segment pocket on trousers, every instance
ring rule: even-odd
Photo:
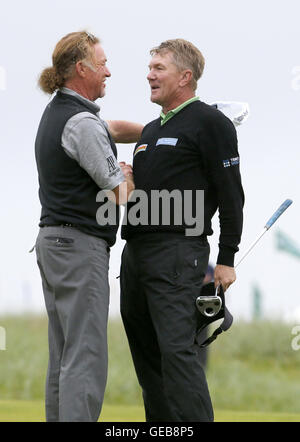
[[[57,236],[48,236],[44,238],[50,243],[58,247],[69,247],[73,245],[74,243],[74,239],[70,238],[63,237]]]
[[[208,258],[208,252],[207,247],[199,244],[192,244],[188,242],[181,242],[177,244],[177,254],[176,258],[177,270],[177,280],[185,284],[189,283],[199,285],[197,284],[201,283],[205,275]]]
[[[182,259],[181,246],[180,248],[181,243],[179,242],[177,242],[175,246],[175,256],[174,275],[174,279],[177,280],[179,279],[182,273]]]

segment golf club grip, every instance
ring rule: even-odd
[[[265,228],[269,229],[277,220],[283,213],[292,203],[293,201],[289,199],[286,199],[277,210],[268,221],[265,226]]]

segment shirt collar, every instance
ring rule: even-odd
[[[73,90],[65,87],[63,87],[59,90],[63,93],[71,95],[75,97],[84,104],[91,110],[98,113],[100,111],[100,107],[94,102],[84,97]]]
[[[169,111],[165,114],[164,114],[162,110],[160,115],[161,119],[161,125],[165,124],[170,119],[179,112],[185,107],[191,103],[195,101],[199,100],[199,97],[192,97],[192,98],[179,105],[179,106]]]

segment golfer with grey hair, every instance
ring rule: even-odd
[[[148,195],[149,205],[141,220],[148,216],[148,223],[131,222],[129,215],[122,227],[122,238],[127,240],[122,256],[121,275],[121,311],[138,379],[142,389],[147,421],[214,421],[213,409],[205,375],[199,355],[199,347],[196,341],[198,322],[195,302],[200,293],[208,263],[210,249],[207,237],[212,235],[211,220],[215,212],[219,210],[220,226],[219,251],[214,276],[215,286],[222,284],[225,291],[235,280],[234,256],[238,249],[242,231],[244,195],[241,183],[236,131],[231,121],[213,106],[207,105],[194,95],[204,68],[204,56],[192,43],[182,39],[167,40],[151,51],[148,79],[151,90],[151,101],[162,107],[160,117],[146,125],[134,151],[133,168],[136,189],[143,191]],[[187,236],[187,229],[192,227],[183,218],[181,223],[177,222],[178,208],[170,207],[170,221],[167,225],[163,219],[164,202],[160,205],[159,214],[154,218],[160,222],[152,223],[151,215],[158,208],[151,207],[151,196],[153,191],[181,192],[183,207],[188,207],[192,218],[198,203],[199,190],[204,191],[203,230]],[[127,214],[131,212],[137,202],[132,199],[127,205]],[[188,191],[189,201],[184,200]]]
[[[49,360],[46,387],[46,421],[97,421],[100,413],[107,379],[107,324],[109,301],[108,269],[110,248],[115,242],[119,219],[118,211],[109,226],[97,216],[101,204],[96,201],[100,190],[111,192],[117,205],[125,203],[134,187],[131,166],[117,162],[116,142],[134,142],[140,137],[142,125],[121,121],[111,121],[107,124],[99,115],[100,107],[94,102],[105,95],[106,81],[111,75],[106,63],[106,56],[98,38],[86,31],[69,33],[57,43],[52,57],[53,65],[42,72],[39,81],[41,89],[49,94],[57,93],[44,111],[36,136],[35,149],[39,181],[39,195],[42,208],[39,233],[36,243],[37,260],[40,270],[49,323]]]

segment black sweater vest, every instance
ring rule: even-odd
[[[141,138],[135,148],[133,163],[134,177],[136,188],[146,192],[151,200],[150,193],[154,190],[180,191],[184,200],[184,190],[191,190],[193,209],[196,204],[197,190],[204,190],[204,235],[212,235],[211,219],[219,207],[221,232],[220,238],[218,263],[231,266],[240,241],[242,229],[244,196],[239,169],[239,158],[235,128],[229,119],[216,109],[200,101],[196,101],[187,106],[174,116],[161,127],[160,118],[151,122],[144,128]],[[148,210],[149,220],[148,225],[132,225],[129,220],[131,209],[135,203],[128,203],[127,212],[129,216],[122,228],[122,238],[129,240],[139,234],[158,232],[176,232],[184,234],[187,226],[174,223],[175,214],[171,212],[171,220],[170,225],[164,225],[160,221],[158,225],[151,225],[151,208],[149,203]]]
[[[110,246],[115,243],[119,220],[119,209],[117,206],[115,223],[104,226],[97,224],[96,213],[101,204],[96,202],[96,195],[101,190],[84,169],[66,154],[61,144],[62,135],[65,125],[70,118],[80,112],[93,112],[74,96],[58,92],[46,108],[39,125],[35,143],[35,151],[39,180],[39,196],[42,208],[40,223],[41,227],[45,225],[73,224],[80,230],[86,233],[106,240]],[[117,157],[116,147],[108,133],[115,157]]]

